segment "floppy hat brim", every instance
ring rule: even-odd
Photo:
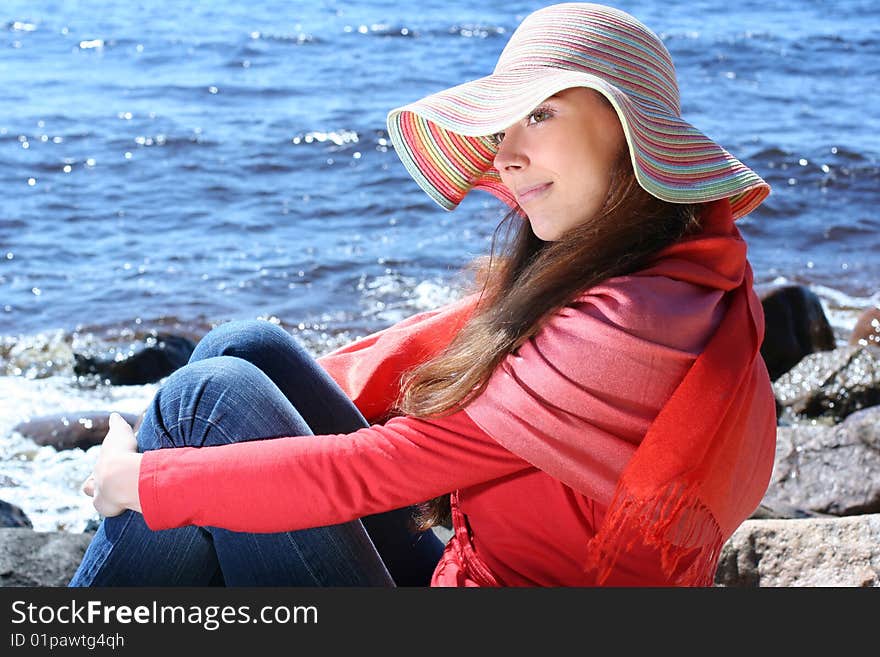
[[[674,112],[651,99],[625,93],[601,78],[585,72],[545,67],[500,72],[450,88],[389,112],[387,123],[390,138],[402,163],[424,191],[443,208],[453,210],[471,189],[480,188],[490,192],[512,207],[516,207],[516,200],[503,184],[493,164],[496,148],[490,136],[524,118],[548,97],[568,88],[583,87],[593,89],[605,96],[615,109],[624,130],[637,181],[646,191],[663,200],[678,203],[702,203],[729,197],[734,219],[745,216],[759,205],[769,194],[770,187],[763,179],[723,148]]]

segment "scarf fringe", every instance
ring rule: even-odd
[[[715,518],[700,500],[697,484],[686,485],[680,481],[671,483],[649,497],[640,497],[627,491],[624,485],[619,486],[598,531],[588,543],[585,572],[595,571],[597,586],[605,583],[621,555],[631,549],[638,542],[660,550],[661,568],[666,579],[673,586],[704,587],[713,586],[724,538]],[[694,559],[683,572],[678,572],[682,560]]]

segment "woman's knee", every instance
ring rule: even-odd
[[[273,352],[281,350],[298,352],[301,348],[293,337],[278,325],[264,320],[236,320],[223,323],[210,330],[198,343],[191,357],[190,362],[218,356],[233,356],[254,362],[273,357]]]
[[[198,446],[236,442],[258,430],[271,431],[270,427],[255,426],[264,415],[267,422],[277,423],[284,403],[278,400],[279,394],[271,380],[255,365],[240,358],[229,356],[215,356],[190,363],[172,373],[165,381],[154,397],[138,433],[139,444],[143,450],[165,447]]]

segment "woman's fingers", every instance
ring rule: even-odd
[[[109,421],[109,430],[105,439],[103,446],[110,446],[115,449],[126,451],[137,452],[137,442],[132,427],[117,413],[113,412],[110,416]]]
[[[111,502],[109,503],[99,495],[99,484],[107,475],[108,462],[116,459],[116,455],[129,452],[137,453],[137,442],[132,427],[116,412],[110,414],[109,421],[109,429],[101,445],[101,449],[92,472],[83,483],[81,489],[84,494],[93,498],[93,506],[103,515],[115,515],[124,510]]]

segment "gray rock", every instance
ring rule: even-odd
[[[786,520],[747,520],[734,533],[723,547],[715,580],[716,587],[880,587],[880,514],[850,517]]]
[[[91,534],[60,532],[38,532],[25,528],[0,528],[0,587],[59,587],[66,586],[82,559],[86,549],[92,538]]]
[[[777,428],[776,456],[771,481],[762,503],[770,507],[794,507],[817,513],[839,516],[875,513],[880,512],[880,405],[851,414],[842,423],[832,426],[797,425]]]
[[[840,422],[850,414],[862,409],[880,404],[880,347],[868,346],[845,346],[832,351],[811,354],[802,359],[797,365],[774,382],[773,387],[777,401],[797,418],[824,418],[832,422]]]

